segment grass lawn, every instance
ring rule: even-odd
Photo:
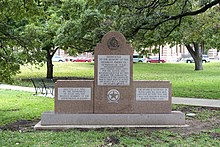
[[[128,146],[135,147],[144,147],[148,146],[163,147],[176,146],[187,147],[191,146],[208,147],[215,147],[219,146],[220,142],[218,138],[212,137],[212,134],[220,133],[220,129],[215,129],[197,134],[190,135],[186,137],[182,136],[178,133],[173,133],[175,132],[165,130],[155,131],[149,132],[144,130],[130,129],[104,129],[96,130],[92,129],[84,131],[77,130],[77,129],[69,131],[55,132],[54,131],[28,132],[22,133],[18,132],[4,131],[2,132],[3,138],[3,146],[52,146],[50,147],[59,146],[63,146],[86,147],[106,147],[111,146],[124,147]]]
[[[49,110],[53,110],[53,99],[45,97],[33,96],[32,93],[6,90],[0,90],[0,119],[1,146],[52,146],[50,147],[59,146],[64,146],[91,147],[98,146],[102,147],[107,146],[117,146],[121,147],[126,146],[138,147],[151,146],[187,146],[219,146],[220,142],[219,136],[220,132],[219,122],[220,116],[220,110],[216,108],[216,109],[197,107],[178,105],[173,105],[173,109],[182,111],[185,113],[195,113],[196,117],[186,117],[187,121],[186,123],[191,125],[190,127],[184,128],[179,128],[165,129],[159,128],[155,129],[143,128],[119,128],[97,129],[75,129],[63,131],[34,131],[32,127],[33,123],[20,123],[26,120],[35,122],[40,119],[41,113]]]
[[[213,62],[209,63],[203,64],[205,70],[199,71],[194,71],[194,64],[178,63],[153,64],[144,64],[146,63],[140,64],[138,63],[134,64],[134,75],[133,73],[134,80],[169,80],[172,82],[173,96],[178,97],[192,97],[203,98],[220,99],[220,62]],[[90,78],[94,78],[94,63],[73,63],[67,62],[69,63],[54,63],[54,77],[73,77]],[[38,77],[44,78],[46,75],[46,66],[41,67],[43,68],[37,69],[32,66],[21,66],[21,73],[15,77],[17,86],[22,83],[20,79],[35,78],[40,78]],[[31,86],[33,84],[28,84]]]
[[[54,108],[54,99],[50,98],[34,96],[33,93],[17,91],[3,90],[0,89],[0,117],[0,124],[1,126],[9,123],[24,119],[25,120],[30,120],[39,119],[40,117],[42,112],[55,109]]]

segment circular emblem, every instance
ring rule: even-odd
[[[109,90],[107,94],[108,102],[110,103],[115,102],[113,103],[118,103],[119,98],[120,100],[120,95],[119,91],[115,89],[110,89],[112,90]]]
[[[109,49],[115,50],[119,48],[119,45],[118,40],[115,39],[117,38],[113,37],[111,38],[107,41],[107,45]]]

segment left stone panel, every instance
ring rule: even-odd
[[[84,81],[78,80],[58,80],[55,85],[55,113],[58,114],[77,114],[88,113],[92,113],[94,112],[93,107],[93,80],[82,80]]]

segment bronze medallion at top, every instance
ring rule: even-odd
[[[120,46],[118,40],[114,37],[110,38],[107,42],[107,45],[109,49],[114,50],[120,49],[119,48]]]

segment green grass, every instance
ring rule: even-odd
[[[12,131],[8,130],[1,130],[1,146],[52,146],[50,147],[59,146],[74,146],[79,147],[83,146],[87,147],[102,146],[112,146],[112,145],[121,147],[124,146],[132,146],[136,147],[145,146],[192,146],[218,146],[220,143],[219,139],[220,127],[215,125],[211,125],[209,130],[204,131],[195,133],[191,133],[190,135],[186,135],[177,131],[173,131],[168,129],[161,129],[125,128],[115,129],[111,128],[105,129],[75,129],[63,131],[34,131],[33,128],[21,129],[16,130]],[[19,120],[36,120],[40,119],[41,113],[45,111],[52,110],[54,109],[54,99],[49,98],[45,97],[33,96],[33,94],[28,92],[15,91],[7,90],[0,90],[0,126],[12,123]],[[173,110],[183,110],[188,113],[188,112],[192,112],[196,113],[197,117],[193,118],[186,118],[189,119],[195,119],[198,121],[205,121],[205,123],[219,119],[220,110],[201,110],[200,111],[201,107],[193,107],[181,105],[173,105]]]
[[[172,82],[173,94],[173,96],[180,97],[190,97],[207,98],[220,99],[220,62],[216,62],[218,63],[212,63],[204,64],[204,70],[200,71],[194,71],[194,64],[184,64],[186,63],[180,64],[140,64],[136,66],[135,64],[134,68],[134,79],[145,80],[168,80]]]
[[[133,74],[134,80],[168,80],[172,82],[173,96],[178,97],[192,97],[203,98],[220,99],[220,62],[210,62],[212,63],[203,64],[205,70],[199,71],[194,71],[194,64],[178,63],[153,64],[134,64],[134,69]],[[94,76],[94,64],[90,63],[54,63],[54,77],[72,77],[93,78]],[[18,79],[37,78],[42,78],[46,76],[46,68],[45,66],[39,69],[29,66],[21,66],[21,73],[14,78],[17,80],[16,84],[24,84]],[[28,85],[31,86],[31,84]]]
[[[109,129],[105,129],[95,130],[91,129],[87,131],[74,130],[58,132],[48,131],[27,132],[23,133],[19,132],[3,131],[2,134],[3,138],[2,143],[3,146],[52,146],[50,147],[59,146],[67,146],[84,147],[107,146],[115,146],[119,147],[128,146],[136,147],[153,146],[157,147],[166,146],[179,146],[183,147],[194,146],[202,147],[204,146],[209,147],[214,146],[218,147],[220,142],[216,136],[215,138],[212,134],[220,133],[220,129],[213,129],[209,131],[205,131],[198,134],[194,134],[187,136],[183,136],[178,133],[176,133],[166,130],[164,130],[149,132],[143,130],[129,129],[124,128],[122,129],[113,130]],[[111,141],[111,139],[115,139],[115,142]]]
[[[17,91],[4,90],[0,90],[0,126],[17,121],[18,120],[28,120],[39,119],[41,115],[42,112],[50,110],[53,110],[53,103],[54,99],[43,97],[33,96],[33,93]]]
[[[210,128],[200,131],[194,132],[186,128],[186,132],[190,131],[194,133],[183,133],[176,128],[174,132],[172,129],[155,129],[133,128],[122,128],[114,129],[110,128],[106,129],[75,129],[63,131],[35,131],[31,128],[14,130],[0,130],[1,134],[1,138],[0,145],[3,146],[53,146],[90,146],[120,146],[118,147],[127,146],[137,147],[146,146],[181,146],[185,147],[192,146],[219,146],[220,142],[219,139],[220,129],[216,122],[219,119],[220,113],[219,109],[203,109],[200,107],[196,107],[181,105],[173,105],[173,110],[179,110],[188,113],[193,113],[197,114],[194,118],[190,117],[186,117],[186,119],[191,121],[195,120],[206,124],[207,123]],[[134,64],[134,80],[170,80],[173,85],[173,92],[174,96],[200,97],[213,98],[220,98],[219,88],[220,90],[220,64],[216,63],[204,64],[204,71],[193,71],[193,64],[170,64]],[[17,91],[4,90],[0,90],[0,126],[4,126],[20,120],[39,120],[42,112],[54,109],[54,99],[43,97],[33,96],[33,93]],[[77,77],[92,78],[94,65],[89,63],[55,63],[54,70],[54,75],[57,77]],[[22,82],[18,79],[46,77],[46,67],[43,67],[39,70],[29,66],[23,66],[21,74],[16,76],[17,82]]]
[[[57,62],[54,63],[54,77],[76,77],[93,78],[94,76],[94,72],[93,67],[94,69],[94,64],[92,63],[84,63],[66,62],[63,63]],[[46,76],[46,65],[45,65],[42,67],[37,67],[29,65],[26,65],[21,67],[21,73],[16,76],[15,78],[17,79],[36,78],[45,78]]]

